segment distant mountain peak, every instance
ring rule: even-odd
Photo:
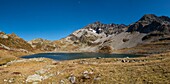
[[[7,34],[13,38],[21,38],[14,33],[10,34]]]
[[[165,34],[169,34],[170,30],[169,31],[170,27],[169,28],[170,24],[170,18],[166,16],[160,16],[160,17],[153,14],[147,14],[143,16],[140,20],[133,24],[129,26],[128,30],[127,31],[127,32],[131,32],[136,31],[142,33],[146,33],[157,32],[155,31],[160,32]]]
[[[156,15],[152,14],[146,14],[138,21],[153,21],[158,19],[158,17]]]

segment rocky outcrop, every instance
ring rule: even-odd
[[[96,22],[92,24],[87,25],[89,26],[84,27],[84,29],[88,29],[88,30],[98,34],[103,33],[107,35],[107,36],[110,35],[114,34],[118,34],[124,31],[123,29],[127,26],[123,24],[120,25],[116,24],[111,23],[113,24],[103,24],[100,22]]]
[[[34,49],[38,49],[44,51],[51,51],[55,50],[56,46],[57,45],[53,44],[53,42],[49,40],[41,39],[43,38],[37,38],[39,39],[35,39],[28,42]]]
[[[101,53],[112,53],[112,48],[109,46],[104,46],[100,48],[99,51]]]
[[[62,43],[66,44],[65,45],[64,48],[66,48],[65,46],[68,46],[73,47],[72,50],[81,51],[87,51],[88,48],[88,51],[92,51],[92,52],[97,50],[98,48],[99,50],[98,46],[104,44],[102,43],[113,35],[117,35],[121,33],[126,31],[126,27],[128,26],[121,24],[122,25],[115,24],[111,23],[113,24],[104,24],[100,22],[95,22],[93,23],[88,25],[83,28],[80,29],[74,32],[67,37],[63,39],[61,39]],[[63,47],[62,45],[60,48],[61,50]]]
[[[17,51],[26,52],[34,50],[33,49],[30,44],[29,45],[26,41],[19,37],[15,34],[14,33],[10,34],[5,34],[4,32],[0,32],[0,47],[3,48],[7,50]]]
[[[0,32],[0,38],[4,39],[8,39],[8,37],[4,32]]]
[[[73,41],[77,41],[77,40],[83,43],[88,43],[90,42],[91,44],[91,40],[93,42],[97,40],[98,39],[100,39],[108,37],[110,35],[116,34],[115,35],[122,33],[120,32],[124,32],[124,31],[126,27],[126,25],[122,24],[121,25],[115,24],[111,23],[113,24],[103,24],[99,22],[95,22],[93,23],[88,25],[81,29],[76,31],[67,37],[68,38]]]

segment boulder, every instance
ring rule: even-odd
[[[104,46],[100,48],[99,51],[101,53],[112,53],[112,48],[109,46]]]
[[[71,76],[68,78],[71,83],[74,84],[76,83],[76,78],[72,73]]]
[[[40,81],[38,82],[42,81],[43,77],[37,74],[33,74],[35,75],[31,75],[27,77],[26,82],[29,82]]]

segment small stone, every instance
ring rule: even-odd
[[[13,83],[14,82],[14,78],[10,78],[8,81],[9,83]]]
[[[88,71],[84,71],[83,74],[88,74]]]
[[[97,57],[96,59],[101,59],[101,57]]]
[[[68,78],[71,83],[74,84],[76,83],[76,78],[72,73],[71,76]]]
[[[96,81],[102,79],[99,77],[97,77],[93,79]]]
[[[90,79],[90,78],[89,74],[93,74],[93,72],[88,72],[87,70],[83,72],[83,78],[86,79]]]
[[[65,84],[64,80],[60,80],[60,84]]]
[[[9,80],[5,79],[4,78],[4,82],[7,82]]]

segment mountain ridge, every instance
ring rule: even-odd
[[[35,39],[27,42],[19,37],[15,34],[11,34],[7,35],[5,33],[1,32],[1,38],[0,43],[8,47],[11,47],[24,49],[28,51],[34,50],[47,51],[71,51],[90,52],[103,52],[110,53],[114,50],[128,48],[134,47],[140,44],[142,44],[158,40],[170,36],[170,18],[166,16],[157,16],[153,14],[146,14],[134,23],[129,25],[110,23],[112,24],[104,24],[98,21],[90,24],[78,30],[77,30],[65,38],[59,39],[61,40],[52,41],[41,39]],[[13,45],[11,44],[14,43]]]
[[[78,47],[81,47],[77,50],[97,52],[106,47],[108,49],[112,49],[114,50],[126,48],[134,47],[138,45],[143,43],[155,41],[167,36],[165,35],[168,35],[169,37],[170,27],[169,17],[165,16],[157,16],[153,14],[147,14],[142,17],[136,22],[132,24],[125,26],[127,25],[108,24],[103,24],[100,22],[95,22],[84,27],[74,32],[67,37],[61,40],[64,40],[69,42],[72,44],[76,43]],[[107,50],[109,51],[111,50]]]

